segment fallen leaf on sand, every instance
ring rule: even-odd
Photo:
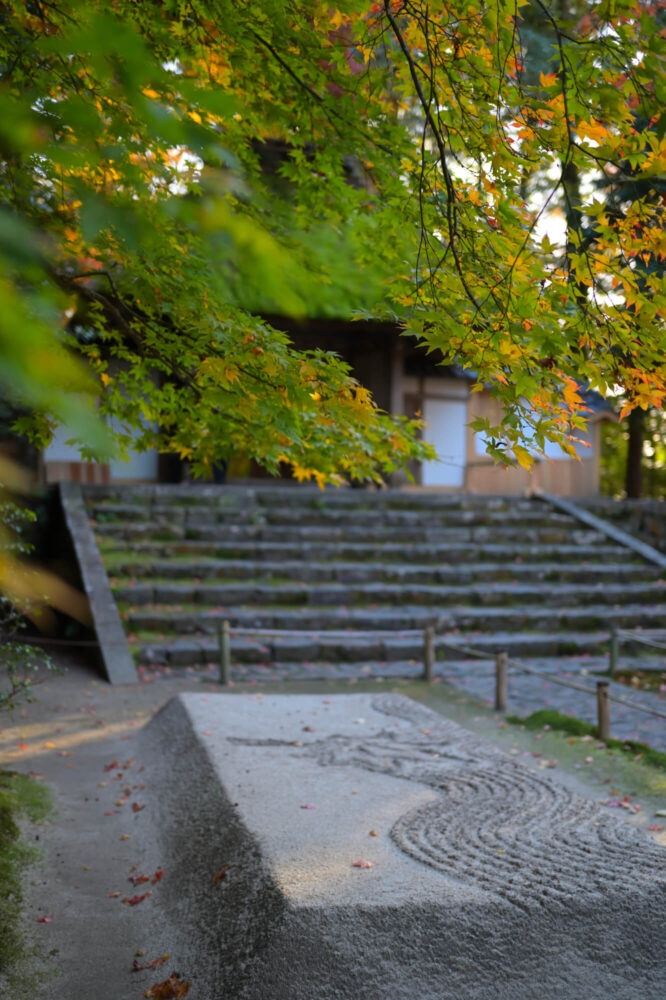
[[[663,825],[655,824],[651,824],[646,828],[650,831],[661,831],[665,830]]]
[[[228,864],[222,867],[214,877],[214,884],[217,884],[224,879],[225,879],[227,871],[228,871],[232,865]]]
[[[373,837],[377,837],[378,835],[378,834],[376,830],[373,829],[369,831],[369,835]]]
[[[144,809],[146,805],[135,802],[134,802],[131,807],[133,812],[137,813]]]
[[[122,899],[122,902],[133,906],[137,905],[151,895],[151,891],[150,890],[140,895],[136,895],[130,898],[126,897]]]
[[[367,860],[362,859],[358,859],[358,860],[351,862],[351,867],[363,869],[368,869],[373,867],[372,862]]]
[[[148,990],[143,993],[143,997],[152,1000],[180,1000],[187,995],[192,984],[180,979],[177,973],[174,971],[168,979],[154,985]]]
[[[43,916],[35,918],[35,922],[44,923],[49,923],[53,921],[53,916]]]
[[[120,768],[120,764],[116,759],[110,763],[104,766],[104,772],[108,772],[112,770],[116,770]]]

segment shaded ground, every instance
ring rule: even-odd
[[[135,736],[142,725],[174,694],[187,690],[220,690],[209,676],[162,674],[148,682],[111,689],[85,661],[68,658],[66,675],[48,681],[36,691],[40,701],[0,718],[0,766],[39,774],[54,792],[55,814],[41,826],[26,826],[27,835],[43,849],[43,860],[29,872],[25,888],[24,931],[37,952],[26,969],[24,995],[49,1000],[133,1000],[172,971],[167,960],[160,969],[131,972],[135,958],[140,965],[161,956],[151,953],[151,942],[158,939],[149,897],[134,906],[121,900],[159,889],[159,885],[131,885],[146,823],[141,806],[143,786],[149,778],[135,752]],[[629,822],[646,827],[666,825],[666,820],[654,817],[657,810],[666,808],[666,775],[605,750],[593,740],[573,739],[550,731],[531,733],[506,724],[500,717],[465,694],[440,682],[428,689],[423,683],[351,679],[337,682],[295,682],[269,687],[273,690],[332,692],[394,690],[410,695],[474,731],[589,798],[611,803]],[[43,981],[37,992],[26,977],[29,970],[42,973]],[[196,1000],[196,970],[177,970],[195,983],[189,996]],[[650,834],[666,846],[666,831],[655,830]],[[5,1000],[19,1000],[20,991],[4,992]],[[255,682],[249,688],[254,694],[270,688]],[[36,922],[43,916],[53,917],[49,923]],[[233,690],[241,694],[249,689],[238,685]]]

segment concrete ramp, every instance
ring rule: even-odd
[[[666,994],[666,955],[662,946],[666,918],[666,852],[637,829],[534,772],[454,724],[398,695],[295,696],[181,695],[160,712],[141,735],[157,850],[167,874],[152,900],[159,910],[160,939],[195,985],[197,1000],[549,1000],[656,1000]]]

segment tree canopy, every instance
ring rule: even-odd
[[[56,418],[67,422],[91,451],[105,448],[103,429],[91,419],[92,403],[140,431],[142,446],[174,450],[202,475],[231,449],[243,451],[274,471],[286,461],[299,479],[372,478],[431,452],[419,441],[417,424],[383,415],[339,358],[320,351],[298,351],[258,314],[365,316],[393,319],[447,362],[461,364],[505,404],[502,424],[477,423],[496,459],[528,465],[547,439],[563,443],[585,417],[579,387],[624,391],[628,407],[661,405],[666,391],[664,268],[647,267],[665,253],[664,201],[648,183],[621,212],[611,212],[598,184],[627,166],[645,179],[666,173],[665,3],[618,0],[478,0],[343,2],[256,0],[36,0],[0,4],[0,63],[3,113],[0,117],[0,376],[6,390],[31,410],[20,426],[44,438]],[[271,145],[284,151],[275,170],[265,167]]]

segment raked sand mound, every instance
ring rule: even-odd
[[[410,700],[396,695],[187,695],[174,698],[141,733],[141,754],[146,766],[151,822],[145,857],[161,862],[169,874],[152,900],[159,909],[159,942],[189,975],[196,1000],[521,1000],[658,1000],[666,995],[666,852],[640,831]]]

